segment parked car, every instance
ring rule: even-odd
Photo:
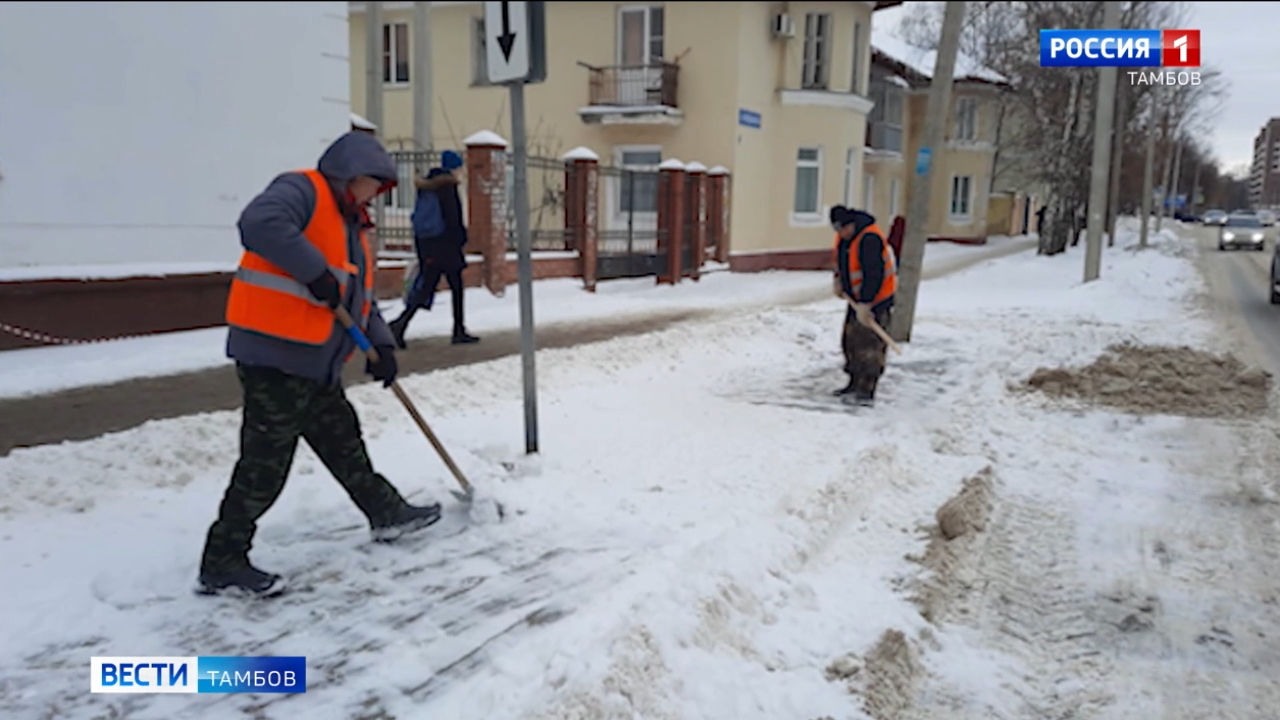
[[[1264,227],[1273,227],[1276,223],[1276,214],[1270,210],[1264,209],[1256,211],[1256,216]]]
[[[1178,210],[1180,211],[1175,211],[1174,216],[1175,220],[1190,223],[1196,223],[1201,222],[1201,218],[1195,214]]]
[[[1270,272],[1270,304],[1275,305],[1280,304],[1280,245],[1277,245],[1273,253]]]
[[[1220,250],[1240,248],[1247,248],[1262,252],[1265,248],[1265,236],[1264,227],[1255,214],[1233,214],[1220,226],[1218,246]]]
[[[1203,225],[1223,225],[1229,216],[1223,210],[1208,210],[1203,217]]]

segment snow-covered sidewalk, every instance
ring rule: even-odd
[[[686,282],[674,287],[655,288],[652,278],[601,282],[596,293],[585,293],[578,279],[554,279],[535,282],[535,319],[539,326],[560,323],[579,323],[626,318],[642,319],[656,314],[690,310],[762,307],[808,299],[830,287],[827,273],[777,272],[744,275],[718,272],[705,275],[698,283]],[[225,328],[220,327],[85,345],[46,347],[0,352],[0,399],[43,394],[67,389],[203,370],[228,364],[225,354]],[[469,329],[480,335],[519,328],[518,294],[513,286],[501,299],[475,287],[467,290],[467,318]],[[949,266],[1027,245],[1026,237],[992,236],[986,246],[966,246],[949,243],[930,243],[926,253],[926,271],[945,271]],[[449,315],[449,292],[438,293],[435,311],[418,319],[409,329],[408,339],[447,334],[446,319]],[[379,303],[388,320],[400,313],[401,300]],[[137,272],[163,273],[164,267],[143,268]],[[105,275],[109,269],[96,269],[92,276]],[[16,270],[9,270],[8,275],[25,277]]]
[[[0,462],[0,630],[9,651],[0,661],[0,713],[7,717],[260,718],[679,718],[686,720],[897,717],[923,689],[958,717],[1022,717],[1051,691],[1069,695],[1043,657],[1019,656],[958,623],[928,620],[956,615],[955,588],[982,583],[954,575],[969,566],[933,539],[934,513],[968,482],[977,507],[998,498],[1042,513],[1044,536],[1097,563],[1100,532],[1134,506],[1110,506],[1093,522],[1101,464],[1119,458],[1148,486],[1178,472],[1166,447],[1182,421],[1160,416],[1145,424],[1106,410],[1062,411],[1060,405],[1014,388],[1039,367],[1087,363],[1117,340],[1194,342],[1207,331],[1189,302],[1199,282],[1179,240],[1167,232],[1150,252],[1107,250],[1102,281],[1080,287],[1081,251],[1046,259],[1023,252],[927,284],[913,341],[889,364],[875,410],[851,410],[829,395],[843,383],[837,337],[844,310],[836,300],[730,314],[653,333],[540,354],[542,456],[523,457],[518,357],[407,378],[404,383],[482,492],[502,499],[510,513],[503,523],[477,523],[456,512],[406,546],[371,546],[350,501],[309,451],[301,450],[285,494],[264,520],[253,559],[290,576],[297,592],[259,604],[194,597],[190,592],[200,545],[235,458],[238,415],[223,412],[163,421],[88,442],[15,451]],[[86,693],[91,655],[306,655],[309,692],[293,696],[111,696]],[[388,392],[365,385],[351,390],[379,468],[414,498],[443,497],[451,479]],[[982,525],[983,512],[959,512],[960,524]],[[1121,431],[1134,433],[1128,445],[1103,450]],[[1088,577],[1061,563],[1064,584]]]

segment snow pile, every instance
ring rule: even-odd
[[[1218,356],[1188,347],[1159,347],[1120,345],[1111,348],[1093,363],[1078,369],[1040,368],[1027,381],[1027,385],[1051,396],[1072,398],[1096,402],[1139,414],[1165,413],[1197,417],[1244,417],[1260,415],[1266,411],[1271,383],[1270,374],[1260,369],[1247,367],[1232,355]]]
[[[253,559],[290,577],[300,589],[276,601],[249,604],[190,596],[195,560],[235,457],[237,416],[225,412],[158,422],[94,441],[15,451],[0,463],[0,585],[0,633],[10,650],[0,662],[0,712],[9,716],[188,718],[249,714],[263,718],[439,717],[457,719],[656,718],[757,720],[918,716],[1029,717],[1112,703],[1136,681],[1093,643],[1113,642],[1117,631],[1071,603],[1115,590],[1115,545],[1179,474],[1169,454],[1176,418],[1135,419],[1098,410],[1073,416],[1008,389],[1041,367],[1080,364],[1137,335],[1153,343],[1200,345],[1210,327],[1185,304],[1200,285],[1179,241],[1160,236],[1151,252],[1106,251],[1102,281],[1081,286],[1082,247],[1054,257],[1010,256],[926,284],[913,340],[889,365],[873,411],[852,411],[829,394],[843,384],[838,337],[845,310],[834,298],[799,306],[749,307],[645,335],[539,353],[541,456],[523,456],[518,357],[406,378],[404,383],[473,483],[509,508],[503,523],[475,525],[451,503],[441,524],[401,546],[374,546],[343,491],[304,447],[283,496],[263,520]],[[310,687],[304,696],[92,696],[82,690],[89,655],[307,655]],[[453,483],[389,392],[369,384],[351,389],[376,465],[414,499],[441,495]],[[1004,612],[1006,632],[987,636],[977,624]],[[1112,477],[1149,494],[1118,501]]]

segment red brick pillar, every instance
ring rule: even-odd
[[[464,141],[466,148],[468,236],[466,251],[482,254],[481,285],[500,298],[505,292],[505,276],[507,229],[507,207],[506,168],[508,143],[495,133],[486,130],[475,133]]]
[[[579,146],[569,151],[563,158],[566,164],[565,203],[565,229],[569,236],[572,247],[578,251],[584,288],[592,293],[596,290],[598,263],[597,257],[598,201],[598,155],[588,148]]]
[[[679,282],[682,274],[681,255],[684,243],[683,233],[684,227],[684,194],[685,166],[680,160],[674,158],[663,161],[659,166],[658,247],[659,253],[666,253],[666,266],[656,279],[659,284],[674,284]]]
[[[730,183],[730,175],[728,170],[722,166],[716,166],[707,171],[708,220],[711,235],[715,238],[715,261],[726,264],[729,260],[729,224],[731,204]]]
[[[686,166],[686,183],[692,184],[692,191],[687,195],[695,205],[688,210],[693,220],[692,226],[693,237],[685,239],[685,243],[692,243],[694,263],[688,274],[695,281],[700,280],[701,268],[706,261],[707,234],[707,193],[708,179],[706,166],[696,160]]]

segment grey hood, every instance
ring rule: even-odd
[[[366,133],[353,131],[345,134],[332,143],[321,156],[317,164],[317,169],[336,186],[343,187],[352,179],[361,175],[369,176],[387,183],[395,183],[398,178],[395,162],[375,137]]]

